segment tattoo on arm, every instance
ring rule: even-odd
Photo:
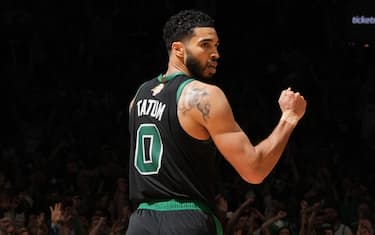
[[[209,95],[208,94],[206,90],[199,88],[191,88],[187,93],[185,97],[186,98],[186,102],[184,102],[184,106],[182,108],[182,113],[184,114],[188,111],[195,107],[199,111],[200,111],[205,122],[209,117],[210,108],[210,104],[205,97]]]

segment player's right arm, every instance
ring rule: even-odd
[[[282,113],[280,120],[277,125],[268,137],[255,146],[253,145],[248,137],[240,127],[235,119],[230,105],[225,95],[219,87],[196,82],[194,86],[195,93],[191,92],[189,97],[189,88],[185,91],[184,102],[195,101],[200,100],[193,108],[189,110],[191,119],[195,122],[197,127],[201,126],[205,130],[212,139],[221,153],[226,159],[236,170],[245,181],[256,184],[261,183],[264,179],[272,170],[280,158],[285,148],[290,136],[298,121],[303,115],[307,104],[301,95],[290,90],[284,90],[280,96],[279,102]],[[196,97],[200,94],[206,94],[203,96]]]

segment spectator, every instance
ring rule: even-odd
[[[346,224],[341,220],[339,208],[336,202],[327,202],[324,207],[323,210],[325,221],[325,223],[328,223],[332,225],[334,229],[334,235],[353,235],[352,229]]]

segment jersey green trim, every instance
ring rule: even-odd
[[[223,232],[222,227],[220,222],[208,206],[201,202],[192,200],[182,200],[172,199],[170,200],[155,200],[153,201],[140,203],[140,204],[137,209],[143,209],[161,211],[167,211],[188,210],[200,210],[209,214],[213,216],[215,224],[217,235],[223,235]]]
[[[177,73],[173,73],[169,75],[168,75],[165,77],[166,81],[169,81],[179,75],[184,74],[183,72],[175,72]],[[160,74],[157,79],[160,81],[158,82],[162,82],[162,80],[163,74]]]
[[[178,88],[176,96],[176,101],[178,102],[179,99],[181,95],[183,88],[189,83],[195,79],[189,79],[185,81],[181,84],[180,85]]]

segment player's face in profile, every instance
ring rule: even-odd
[[[195,33],[193,37],[189,41],[187,45],[185,43],[186,49],[186,66],[192,74],[195,77],[207,79],[212,77],[216,73],[217,59],[219,58],[219,54],[217,50],[218,43],[218,39],[215,29],[206,27],[208,28],[201,28],[195,29]]]

